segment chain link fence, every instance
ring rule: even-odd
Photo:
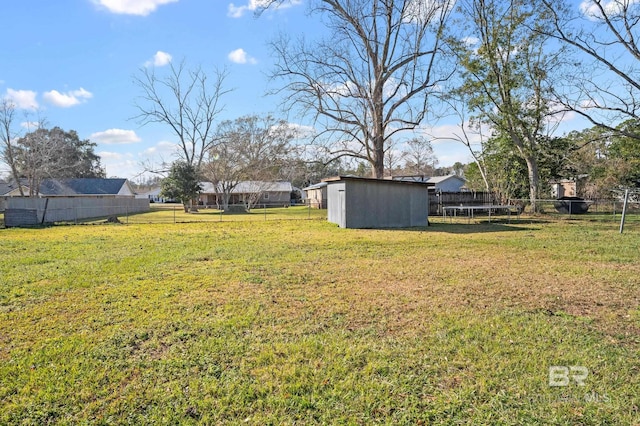
[[[430,221],[443,221],[447,223],[470,223],[474,221],[495,221],[502,220],[512,222],[516,220],[530,221],[537,220],[577,220],[609,222],[614,226],[620,225],[624,206],[624,198],[613,198],[587,200],[577,199],[542,199],[536,200],[537,213],[532,214],[531,203],[530,199],[511,199],[507,204],[511,209],[497,207],[491,210],[488,205],[479,210],[465,209],[464,205],[457,208],[450,208],[440,216],[430,215]],[[625,214],[625,221],[634,224],[640,224],[640,200],[636,198],[630,198],[627,204]]]
[[[272,207],[264,205],[258,205],[248,211],[241,205],[232,205],[227,211],[199,206],[196,211],[186,212],[181,204],[170,204],[152,203],[148,212],[136,213],[123,208],[121,213],[87,218],[93,208],[75,207],[70,219],[53,222],[53,224],[79,224],[114,223],[133,224],[219,222],[230,222],[300,220],[327,220],[327,210],[312,204],[295,205],[288,207]],[[516,215],[514,209],[509,216],[505,210],[485,211],[479,209],[472,212],[473,217],[469,217],[464,209],[457,210],[452,222],[486,221],[491,213],[491,221],[508,220],[532,220],[536,218],[609,221],[613,224],[620,223],[623,206],[623,199],[573,200],[559,200],[543,199],[536,201],[539,213],[530,215],[530,200],[510,200],[509,204],[518,207],[520,214]],[[633,199],[628,202],[626,213],[628,220],[633,223],[640,222],[640,201]],[[433,222],[444,221],[451,223],[452,217],[432,214],[429,220]],[[4,227],[4,215],[0,211],[0,227]],[[49,214],[55,217],[55,209],[49,209]]]
[[[570,217],[576,219],[583,217],[611,215],[613,219],[621,214],[624,203],[624,199],[606,198],[608,199],[595,199],[591,200],[573,199],[541,199],[536,201],[536,205],[538,213],[556,217]],[[510,204],[521,206],[521,211],[526,212],[531,210],[531,202],[527,199],[520,199],[518,200],[510,200]],[[627,214],[640,214],[640,202],[633,200],[629,200],[627,207]]]
[[[149,211],[140,213],[130,212],[123,208],[123,213],[107,215],[102,215],[86,218],[90,213],[90,208],[77,207],[73,209],[69,216],[69,209],[65,209],[68,219],[56,221],[47,225],[70,224],[89,224],[110,223],[133,224],[173,223],[220,222],[272,221],[281,220],[301,220],[326,219],[326,210],[317,209],[307,205],[303,205],[287,207],[271,207],[264,205],[258,205],[248,211],[241,205],[233,205],[226,211],[198,206],[197,210],[186,212],[181,204],[164,204],[156,203],[151,205]],[[49,214],[53,216],[57,213],[54,209],[49,209]],[[1,212],[0,214],[0,220],[4,220]],[[4,224],[0,222],[0,227]]]

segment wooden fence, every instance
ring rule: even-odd
[[[116,215],[125,215],[149,211],[149,199],[136,199],[132,197],[94,196],[76,196],[74,197],[44,197],[40,198],[20,197],[11,197],[7,201],[4,219],[6,227],[29,226],[60,222],[76,222],[93,218],[98,218]]]

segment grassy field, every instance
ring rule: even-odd
[[[411,230],[342,230],[323,220],[278,220],[263,221],[66,226],[37,229],[0,229],[0,424],[90,423],[95,424],[546,424],[639,425],[640,416],[640,221],[631,222],[622,236],[611,220],[552,220],[540,216],[516,223],[447,223],[435,221],[430,228]],[[567,386],[550,386],[550,366],[574,370],[554,369],[553,383]]]
[[[170,204],[152,204],[150,212],[142,214],[135,214],[128,217],[120,217],[120,221],[131,223],[185,223],[202,222],[257,221],[291,220],[324,219],[327,215],[327,210],[313,209],[303,206],[272,208],[274,207],[265,208],[257,207],[246,213],[224,213],[219,210],[215,209],[200,208],[197,213],[184,213],[182,205]]]

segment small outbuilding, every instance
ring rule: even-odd
[[[327,209],[327,182],[321,182],[302,189],[305,193],[308,205],[312,208],[323,209]]]
[[[328,221],[337,224],[343,228],[403,228],[428,226],[429,201],[428,190],[432,185],[424,182],[401,181],[343,176],[326,179],[327,185],[327,193]]]

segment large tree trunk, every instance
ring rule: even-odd
[[[374,117],[373,142],[373,162],[372,164],[373,174],[375,178],[380,179],[384,178],[384,163],[385,151],[384,147],[385,141],[385,130],[383,114],[383,90],[382,85],[379,81],[374,91],[374,103],[377,107],[373,112]]]
[[[528,171],[529,191],[529,195],[531,207],[531,213],[538,213],[539,210],[537,201],[539,197],[539,173],[537,160],[532,147],[534,147],[536,142],[535,138],[533,137],[528,138],[528,143],[523,140],[515,130],[515,126],[511,125],[509,133],[514,144],[518,150],[521,156],[526,162]]]
[[[222,194],[222,198],[223,204],[222,202],[223,211],[228,211],[229,209],[229,203],[231,195],[230,192],[225,192]]]
[[[378,179],[384,178],[384,140],[382,136],[375,136],[375,140],[372,166],[373,176]]]
[[[525,155],[525,160],[528,168],[529,188],[531,208],[531,213],[537,213],[539,210],[537,201],[539,197],[539,173],[537,161],[534,155]]]

